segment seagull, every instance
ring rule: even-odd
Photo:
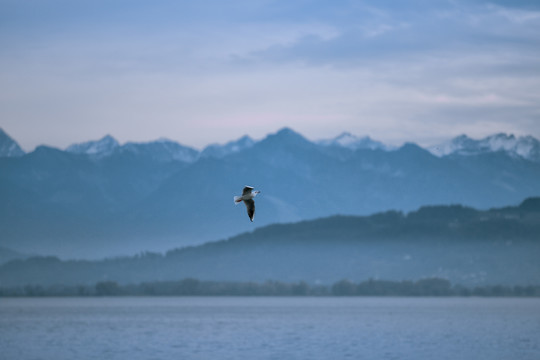
[[[255,206],[253,198],[258,194],[261,192],[259,191],[253,191],[254,188],[250,186],[245,186],[242,192],[242,196],[235,196],[234,199],[235,204],[239,204],[242,200],[245,203],[247,210],[248,215],[252,223],[253,221],[255,210]]]

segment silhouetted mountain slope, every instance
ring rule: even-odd
[[[0,159],[0,192],[3,200],[0,204],[0,222],[3,234],[1,244],[18,250],[23,249],[27,252],[80,254],[91,253],[97,247],[106,246],[108,241],[129,224],[117,225],[122,213],[126,212],[158,188],[162,181],[186,165],[179,162],[168,164],[138,158],[128,153],[118,153],[98,161],[85,155],[75,154],[40,145],[34,152],[17,159],[9,158]]]
[[[12,260],[19,259],[27,258],[28,256],[17,252],[7,248],[1,247],[0,248],[0,264],[2,264]]]
[[[0,127],[0,157],[16,157],[24,155],[25,153],[20,147],[15,140],[14,140]]]
[[[12,286],[28,284],[92,284],[99,281],[110,280],[122,283],[175,280],[192,277],[203,280],[232,281],[257,281],[276,280],[288,282],[307,281],[311,283],[331,284],[341,279],[361,281],[371,278],[394,280],[414,280],[434,276],[448,279],[454,283],[469,285],[481,284],[532,285],[540,283],[540,212],[538,206],[540,198],[525,200],[520,206],[481,211],[459,205],[424,207],[408,214],[392,211],[363,217],[351,216],[336,216],[290,224],[275,224],[233,237],[226,240],[172,250],[163,255],[147,253],[137,256],[95,261],[61,261],[54,257],[12,261],[0,267],[0,286]]]
[[[348,215],[363,215],[391,209],[410,211],[425,205],[450,204],[457,203],[482,209],[518,204],[523,198],[540,195],[540,163],[502,151],[459,154],[438,157],[411,142],[391,151],[383,149],[316,144],[290,129],[285,128],[255,143],[246,137],[222,146],[216,145],[203,156],[193,149],[166,141],[120,145],[111,137],[70,147],[70,152],[42,146],[22,157],[0,157],[0,227],[3,233],[0,244],[19,251],[81,258],[136,253],[144,250],[161,251],[174,247],[219,239],[274,223],[291,222],[339,214]],[[249,222],[243,205],[234,206],[232,199],[246,185],[251,185],[262,191],[256,202],[255,223]]]

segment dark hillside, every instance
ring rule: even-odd
[[[100,281],[110,280],[122,283],[137,283],[147,281],[164,281],[191,278],[220,281],[259,281],[274,280],[288,282],[306,281],[310,283],[330,284],[343,279],[362,281],[369,278],[391,280],[416,280],[429,277],[445,278],[456,284],[473,285],[495,284],[512,285],[534,285],[540,283],[540,213],[534,205],[539,199],[528,199],[519,206],[481,211],[458,205],[425,207],[407,214],[392,211],[368,216],[337,216],[296,223],[271,225],[221,241],[172,250],[163,255],[148,253],[137,256],[94,261],[73,260],[63,261],[53,257],[12,261],[0,267],[0,286],[32,284],[90,284]]]

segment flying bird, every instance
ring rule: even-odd
[[[235,196],[234,199],[235,204],[237,204],[243,201],[246,206],[248,215],[252,223],[254,218],[255,210],[255,204],[253,199],[256,195],[260,193],[260,191],[253,191],[254,188],[250,186],[246,186],[243,188],[242,195],[240,196]]]

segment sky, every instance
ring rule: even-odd
[[[41,144],[64,148],[71,144],[112,135],[120,141],[149,141],[165,137],[199,149],[211,143],[222,143],[247,135],[257,139],[288,126],[312,140],[334,137],[345,131],[361,136],[368,135],[391,146],[410,141],[427,147],[463,133],[478,138],[501,132],[540,137],[540,1],[515,0],[374,0],[370,1],[322,0],[141,1],[137,0],[0,0],[0,126],[27,151]]]

